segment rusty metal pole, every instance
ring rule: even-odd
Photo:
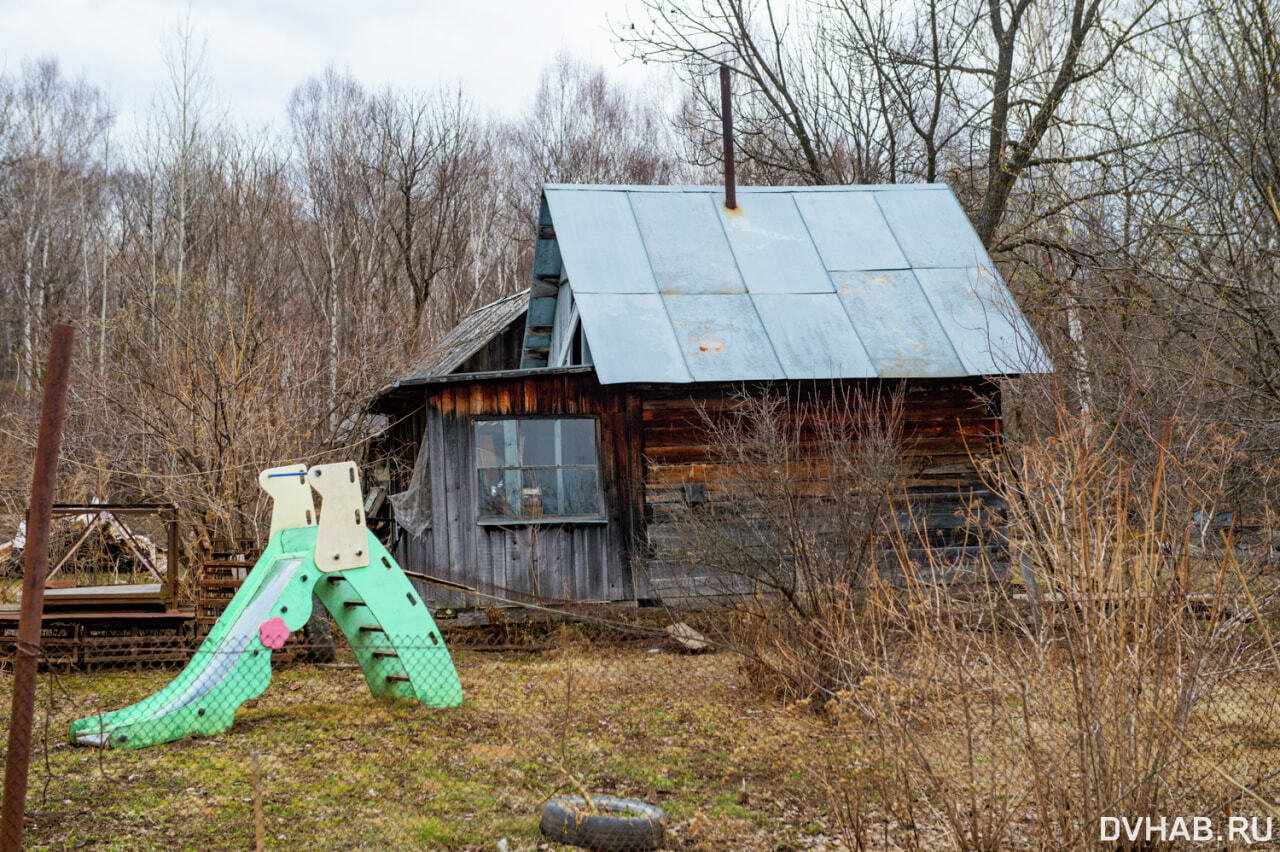
[[[15,660],[11,718],[6,756],[3,801],[0,807],[0,851],[15,852],[21,849],[42,623],[44,585],[48,564],[49,533],[57,463],[59,454],[70,365],[73,331],[70,325],[60,324],[53,327],[26,523],[23,589]]]
[[[736,182],[732,131],[733,130],[731,100],[730,71],[729,66],[721,64],[720,69],[724,158],[725,207],[731,210],[736,209]]]

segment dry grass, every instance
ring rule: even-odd
[[[673,822],[676,849],[746,849],[809,848],[827,831],[813,779],[844,738],[838,731],[801,709],[761,703],[744,685],[729,654],[692,657],[576,646],[536,656],[459,653],[456,657],[467,700],[459,710],[439,710],[371,698],[359,672],[299,665],[277,673],[264,697],[247,705],[228,734],[204,740],[188,740],[135,752],[95,752],[64,744],[66,725],[78,714],[122,706],[159,688],[173,672],[119,672],[54,677],[55,708],[47,770],[40,755],[32,766],[29,833],[32,848],[156,849],[249,847],[252,839],[251,754],[261,753],[268,847],[337,849],[493,849],[501,837],[515,850],[540,848],[536,822],[545,798],[570,788],[559,756],[568,718],[565,764],[593,790],[644,799],[664,807]],[[572,707],[564,714],[566,676],[572,678]],[[42,676],[41,711],[46,707],[47,676]]]
[[[563,649],[536,654],[456,654],[467,700],[454,711],[370,698],[359,671],[298,665],[279,671],[264,696],[243,709],[230,733],[133,752],[98,752],[69,746],[62,740],[72,717],[136,701],[163,685],[173,671],[42,675],[39,725],[53,695],[49,753],[33,763],[29,811],[29,848],[156,849],[249,847],[253,838],[251,756],[261,755],[268,847],[323,849],[495,849],[500,837],[514,850],[552,849],[537,834],[539,807],[548,796],[571,789],[570,772],[595,791],[647,800],[665,808],[673,824],[671,849],[697,850],[942,849],[957,845],[938,791],[921,790],[920,778],[904,779],[868,706],[901,720],[902,743],[930,762],[934,778],[958,791],[973,779],[984,789],[953,796],[952,803],[1008,797],[1001,848],[1035,848],[1034,755],[1021,753],[1028,736],[1011,724],[1022,698],[1012,686],[981,703],[968,700],[975,757],[972,765],[959,745],[956,722],[965,712],[963,697],[936,691],[939,681],[867,680],[854,692],[825,707],[762,700],[742,675],[738,657],[725,653],[694,657],[569,642]],[[1256,716],[1261,690],[1280,699],[1276,685],[1243,675],[1201,703],[1194,725],[1206,758],[1205,782],[1218,786],[1208,762],[1256,768],[1255,780],[1280,763],[1280,732]],[[1065,693],[1058,713],[1046,713],[1047,700],[1036,701],[1039,743],[1070,741],[1073,719]],[[1050,669],[1043,690],[1066,690]],[[1275,778],[1260,789],[1276,792]]]
[[[713,636],[749,659],[752,683],[764,694],[803,700],[852,718],[861,765],[831,778],[846,846],[867,849],[886,822],[899,829],[880,841],[912,849],[984,852],[1015,847],[1070,852],[1096,844],[1101,818],[1223,814],[1242,803],[1265,815],[1280,815],[1272,742],[1280,723],[1280,653],[1275,631],[1280,595],[1271,544],[1233,529],[1209,533],[1209,521],[1234,504],[1221,468],[1223,456],[1237,451],[1238,437],[1207,423],[1167,425],[1157,432],[1095,421],[1059,403],[1054,423],[1004,446],[999,456],[974,458],[996,516],[971,503],[945,522],[959,522],[963,534],[939,539],[910,499],[891,512],[875,495],[899,493],[894,432],[872,415],[875,406],[848,406],[848,434],[809,447],[793,424],[803,413],[782,403],[745,405],[726,429],[709,422],[709,443],[743,473],[717,485],[742,496],[745,518],[690,505],[678,509],[674,525],[684,532],[662,555],[689,576],[711,585],[718,576],[736,617]],[[804,490],[811,469],[826,471],[822,489]],[[1021,599],[1007,580],[1012,574],[1024,581]],[[963,541],[967,549],[918,545]]]

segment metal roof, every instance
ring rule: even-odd
[[[431,349],[409,372],[409,377],[439,376],[451,373],[498,335],[523,316],[528,306],[528,289],[488,304],[469,314]]]
[[[602,383],[993,375],[1052,371],[1052,366],[950,189],[938,184],[920,185],[738,188],[736,211],[724,208],[722,187],[684,187],[547,185],[544,190],[560,258]]]

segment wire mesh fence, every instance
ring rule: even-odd
[[[568,849],[567,843],[602,849],[958,849],[1203,848],[1203,832],[1212,831],[1220,849],[1267,841],[1280,797],[1280,671],[1269,635],[1275,614],[1242,603],[1233,613],[1169,606],[1108,635],[1096,620],[1088,637],[1076,630],[1078,608],[1043,605],[1039,624],[1019,601],[986,608],[952,597],[925,618],[900,612],[902,631],[856,604],[857,627],[839,640],[852,676],[828,691],[788,692],[777,685],[803,644],[779,631],[772,651],[740,642],[754,629],[730,610],[681,614],[687,633],[715,641],[718,651],[689,655],[686,643],[658,636],[618,643],[570,625],[529,626],[529,650],[447,650],[449,636],[368,636],[288,645],[269,654],[261,642],[188,650],[185,661],[81,666],[46,658],[39,678],[27,816],[27,848],[241,848]],[[7,714],[12,680],[4,673],[3,712]],[[1132,632],[1161,624],[1161,639]],[[876,640],[890,653],[866,653]]]
[[[620,714],[628,696],[646,692],[649,663],[670,653],[670,646],[637,647],[634,641],[598,643],[598,632],[540,626],[531,651],[463,651],[456,669],[443,637],[434,631],[402,637],[369,630],[354,638],[312,644],[292,642],[273,652],[258,639],[189,650],[183,663],[137,660],[121,665],[122,655],[106,654],[107,663],[72,665],[65,656],[43,660],[39,682],[27,825],[27,848],[241,848],[258,842],[278,848],[491,848],[505,838],[509,849],[534,848],[552,837],[580,838],[591,848],[650,849],[666,824],[643,803],[613,807],[644,788],[620,776],[590,790],[586,809],[560,805],[561,823],[540,828],[545,800],[596,783],[592,732],[603,712],[597,698],[619,684],[620,692],[605,699],[611,713]],[[7,714],[12,682],[7,671],[0,683]],[[639,705],[673,692],[668,682]],[[645,735],[640,727],[629,726],[629,738]],[[357,815],[359,824],[333,826]]]

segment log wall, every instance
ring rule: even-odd
[[[907,474],[905,492],[895,505],[900,529],[908,531],[909,552],[918,560],[927,546],[935,559],[951,565],[982,556],[1000,563],[998,535],[975,536],[969,520],[973,506],[980,505],[992,519],[999,518],[1004,508],[989,490],[975,466],[977,460],[994,452],[1000,439],[999,385],[989,379],[977,377],[886,382],[862,381],[787,383],[774,386],[775,391],[785,390],[792,400],[803,400],[818,411],[851,393],[902,394],[902,462]],[[740,472],[729,469],[708,442],[707,424],[731,409],[742,385],[706,385],[653,389],[642,396],[643,445],[646,464],[643,495],[646,538],[652,550],[660,550],[678,539],[675,526],[689,496],[685,483],[701,483],[697,499],[706,501],[705,511],[727,519],[735,517],[734,488],[718,486],[742,476]],[[820,492],[831,477],[822,468],[821,428],[804,423],[798,431],[800,457],[812,459],[813,468],[805,473],[811,487]],[[698,582],[674,575],[675,569],[656,560],[647,562],[644,579],[652,584],[651,594],[664,597],[677,587],[698,588]]]
[[[429,482],[432,523],[422,536],[401,535],[395,554],[403,567],[498,594],[582,600],[627,600],[635,598],[628,561],[629,538],[637,520],[632,492],[639,479],[639,445],[628,439],[628,395],[620,389],[602,387],[592,373],[482,380],[421,386],[420,410],[397,423],[401,447],[410,447],[425,434],[430,462]],[[599,522],[480,524],[473,423],[476,417],[590,415],[598,418],[600,480],[605,518]],[[458,594],[423,585],[419,590],[437,606],[465,606],[475,603]]]
[[[687,495],[685,483],[701,483],[709,503],[724,497],[716,482],[732,476],[709,444],[703,413],[728,411],[743,385],[601,386],[593,373],[492,378],[424,385],[383,404],[396,418],[391,443],[410,455],[425,434],[429,446],[432,525],[421,537],[400,536],[395,554],[405,568],[484,589],[509,590],[524,595],[585,600],[624,600],[660,596],[664,582],[662,565],[632,575],[632,556],[646,562]],[[974,467],[972,456],[990,452],[1000,437],[998,386],[984,378],[907,381],[903,382],[781,383],[774,388],[827,400],[835,393],[902,392],[905,463],[910,471],[908,486],[913,510],[929,530],[928,546],[946,550],[951,557],[963,556],[975,546],[963,538],[963,504],[974,498],[995,504]],[[606,509],[604,523],[553,523],[488,526],[479,525],[473,418],[503,416],[593,415],[599,418],[601,488]],[[436,606],[464,606],[475,602],[433,587],[419,588]],[[817,449],[817,434],[801,435]]]

